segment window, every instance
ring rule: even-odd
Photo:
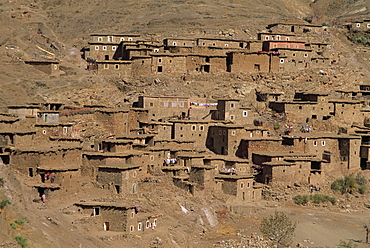
[[[157,225],[157,219],[154,219],[153,224],[154,227],[158,226]]]
[[[168,107],[168,102],[163,102],[163,106],[166,107]]]
[[[135,212],[131,212],[131,218],[134,218],[135,214]]]
[[[104,69],[109,69],[109,64],[104,64]]]
[[[107,46],[103,46],[102,48],[103,50],[107,50]]]
[[[195,131],[196,129],[196,125],[192,125],[191,128],[192,131]]]
[[[63,133],[65,136],[68,132],[68,127],[63,127]]]
[[[134,230],[134,226],[132,224],[130,227],[130,232],[133,232]]]
[[[54,65],[54,70],[57,70],[58,68],[58,66],[56,65]]]
[[[280,35],[277,35],[276,39],[279,40],[280,40],[281,36],[280,38]]]
[[[156,53],[160,52],[159,51],[159,49],[154,49],[153,51]]]
[[[146,228],[148,229],[150,226],[150,222],[148,221],[146,221]]]
[[[280,59],[280,63],[284,63],[284,59]]]
[[[361,25],[360,23],[357,23],[356,26],[357,27],[359,28]]]
[[[179,102],[179,107],[184,107],[184,102]]]
[[[113,36],[108,36],[108,42],[113,42]]]
[[[118,70],[119,68],[119,64],[115,64],[115,69]]]
[[[244,187],[244,183],[240,183],[240,188],[243,189]]]
[[[132,38],[128,38],[128,41],[132,41],[133,39]]]
[[[200,131],[204,131],[204,126],[202,125],[200,125],[199,128]]]
[[[243,117],[247,117],[248,115],[248,111],[243,111]]]
[[[294,53],[291,55],[294,57],[297,55]]]
[[[160,59],[159,57],[158,62],[161,63],[162,61],[161,57]]]
[[[137,174],[137,171],[134,171],[133,174],[133,178],[136,178]]]
[[[289,37],[286,37],[286,41],[289,41]]]
[[[367,28],[370,28],[370,24],[367,24]]]
[[[219,135],[222,135],[222,130],[219,130]]]
[[[232,131],[231,134],[233,136],[237,135],[236,134],[236,131]]]
[[[225,47],[228,47],[228,44],[225,44]]]
[[[326,145],[326,141],[321,141],[321,145],[324,146]]]
[[[162,72],[163,70],[162,66],[158,66],[157,68],[157,72]]]
[[[99,50],[99,46],[95,46],[95,50]]]
[[[154,157],[155,159],[154,155],[150,155],[150,160],[153,161],[154,161]]]
[[[230,105],[231,108],[234,108],[235,106],[234,102],[233,104],[232,102]]]
[[[178,44],[175,42],[171,43],[175,46]]]
[[[151,101],[149,104],[150,107],[153,107],[154,105],[153,101],[152,103]]]
[[[226,130],[223,130],[223,135],[226,135]]]
[[[304,57],[308,57],[308,54],[306,53],[305,52]]]
[[[120,38],[120,41],[125,41],[125,38],[121,37],[123,38]]]
[[[99,207],[95,207],[93,208],[94,212],[94,216],[100,215],[100,208]]]
[[[302,106],[298,106],[299,109],[302,110]]]
[[[141,231],[142,229],[142,223],[140,221],[138,224],[138,231]]]
[[[317,141],[313,141],[313,145],[316,146],[317,146]]]
[[[235,118],[235,116],[234,115],[230,115],[230,120],[234,120]]]
[[[116,51],[117,47],[116,46],[112,46],[112,51]]]
[[[265,40],[269,40],[269,36],[265,36]]]
[[[101,41],[99,42],[103,41],[103,38],[102,37],[98,37],[98,41]]]

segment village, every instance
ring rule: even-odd
[[[8,111],[0,114],[0,157],[3,164],[17,171],[27,178],[27,184],[33,193],[34,202],[46,206],[54,201],[67,198],[84,186],[82,182],[89,181],[89,186],[126,200],[116,202],[99,200],[77,201],[67,210],[74,213],[77,219],[85,219],[93,230],[145,235],[145,231],[160,227],[163,212],[148,212],[141,210],[148,207],[137,203],[142,193],[147,192],[147,183],[160,181],[164,177],[169,178],[179,190],[195,197],[205,197],[210,194],[223,198],[226,205],[240,206],[261,201],[267,188],[295,186],[315,189],[328,188],[333,180],[351,174],[356,174],[370,169],[370,81],[359,84],[351,90],[337,88],[330,91],[317,90],[297,91],[292,94],[283,91],[265,88],[252,91],[244,98],[203,99],[180,95],[141,95],[133,102],[116,106],[95,105],[73,106],[60,102],[30,102],[7,106]],[[255,40],[216,38],[195,38],[173,37],[158,41],[145,39],[138,34],[91,34],[89,44],[81,50],[82,56],[88,63],[87,70],[98,76],[124,78],[163,74],[176,74],[185,84],[190,74],[199,73],[208,74],[231,73],[286,73],[314,69],[325,75],[325,70],[339,62],[341,57],[328,42],[330,27],[321,25],[288,23],[274,23],[266,27],[266,32],[259,33]],[[42,60],[24,60],[25,63],[49,75],[57,76],[63,74],[58,61]],[[370,32],[370,20],[365,20],[346,25],[350,33]]]

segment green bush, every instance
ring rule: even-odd
[[[11,204],[11,202],[5,197],[0,203],[0,209],[2,209],[6,206]]]
[[[0,181],[0,187],[3,187],[4,185],[4,180],[1,176]]]
[[[317,204],[329,202],[333,205],[336,203],[336,199],[337,198],[326,195],[320,194],[315,194],[311,195],[297,195],[293,197],[293,201],[298,205],[304,205],[311,201],[312,202]]]
[[[20,244],[22,248],[24,248],[28,247],[28,242],[27,238],[22,237],[20,236],[16,236],[14,239],[18,242],[19,246]]]
[[[346,176],[342,178],[336,180],[332,182],[331,187],[331,189],[335,191],[339,191],[343,194],[345,193],[349,193],[358,192],[362,194],[366,193],[368,189],[367,185],[368,181],[365,177],[358,173],[356,177],[352,174]]]
[[[275,123],[273,127],[275,130],[279,129],[280,128],[280,124],[279,123]]]
[[[21,226],[23,226],[25,223],[26,222],[22,219],[18,219],[14,221],[15,223]]]
[[[309,201],[309,196],[307,195],[297,195],[293,197],[293,202],[294,200],[295,204],[300,205],[304,205],[308,203]]]
[[[16,229],[17,227],[15,222],[11,222],[10,225],[12,229]]]

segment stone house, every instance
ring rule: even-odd
[[[133,76],[132,67],[132,61],[120,60],[105,60],[103,61],[98,61],[94,62],[93,66],[88,68],[91,70],[96,70],[97,75],[106,76],[127,77],[129,77]]]
[[[182,71],[191,72],[199,72],[216,73],[225,72],[226,70],[226,55],[224,54],[190,54],[186,56],[186,68]]]
[[[179,74],[184,73],[186,72],[187,56],[186,54],[176,53],[153,53],[151,54],[152,64],[152,74],[169,73],[175,73]]]
[[[171,132],[173,124],[174,123],[167,122],[147,121],[142,121],[144,122],[140,122],[140,128],[142,128],[144,134],[155,134],[156,138],[156,139],[163,140],[170,140],[171,138],[172,132]]]
[[[306,50],[306,42],[302,41],[298,41],[282,40],[265,40],[263,43],[263,48],[262,46],[263,51],[270,51],[274,50],[279,51],[279,49],[285,48],[297,50]]]
[[[306,68],[308,68],[312,66],[312,50],[306,49],[277,48],[273,50],[279,53],[280,53],[279,58],[279,71],[281,72],[285,71],[289,71],[293,72],[298,70],[302,70]],[[316,58],[314,59],[318,59],[320,58]]]
[[[353,33],[360,32],[370,32],[370,19],[364,19],[366,20],[354,22],[348,25],[350,32],[355,32]]]
[[[128,123],[129,117],[129,109],[123,108],[101,108],[103,109],[98,109],[95,113],[96,118],[105,130],[110,133],[114,135],[124,134],[128,134],[130,129],[130,124]]]
[[[307,23],[301,24],[303,23],[272,23],[274,24],[269,24],[266,28],[272,31],[270,32],[277,33],[283,33],[290,34],[288,33],[303,34],[307,33],[312,34],[320,34],[323,32],[327,32],[327,27],[320,25],[316,25]]]
[[[205,147],[206,142],[207,138],[208,127],[210,126],[210,122],[208,121],[204,121],[198,120],[200,121],[192,120],[177,120],[175,121],[171,121],[169,122],[173,124],[172,126],[171,135],[171,139],[180,140],[193,140],[194,142],[194,146],[197,147]]]
[[[20,119],[24,119],[28,116],[36,117],[40,108],[40,106],[39,105],[31,104],[27,104],[25,105],[9,105],[7,106],[8,110],[9,113],[12,114],[18,115]]]
[[[20,119],[16,115],[4,113],[0,113],[0,130],[10,130],[15,128],[19,128],[20,123]]]
[[[36,123],[58,123],[59,121],[59,111],[49,110],[39,110],[37,114]]]
[[[271,90],[256,90],[256,100],[262,102],[269,102],[282,101],[282,98],[284,94],[284,92],[280,92]]]
[[[285,41],[296,40],[300,38],[294,34],[275,33],[269,32],[262,32],[257,34],[257,39],[261,41],[267,41],[271,40],[276,41]]]
[[[362,105],[361,101],[357,100],[353,100],[349,99],[350,100],[340,99],[332,99],[334,100],[329,100],[329,103],[331,103],[334,105],[333,118],[335,121],[340,122],[344,124],[351,125],[356,122],[359,123],[363,123],[364,119],[363,115],[361,111],[362,107]]]
[[[197,46],[197,42],[196,39],[176,38],[167,38],[163,40],[164,48],[164,49],[169,51],[171,53],[192,53],[195,46],[196,47]]]
[[[14,130],[12,129],[8,130],[1,130],[0,133],[0,142],[1,146],[13,147],[17,147],[30,146],[35,144],[36,143],[35,138],[36,140],[36,132],[35,130],[17,129]]]
[[[40,138],[45,141],[49,141],[52,136],[54,139],[64,137],[79,138],[79,133],[74,128],[72,123],[36,123],[35,126],[37,138],[40,139]]]

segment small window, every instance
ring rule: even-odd
[[[95,46],[95,50],[99,50],[99,46]]]
[[[233,104],[232,102],[230,105],[231,108],[234,108],[235,106],[234,102]]]
[[[113,42],[113,36],[108,36],[108,42]]]
[[[294,57],[297,55],[294,53],[291,55]]]
[[[356,27],[360,27],[361,25],[362,24],[358,23],[357,22]]]
[[[148,229],[150,226],[150,222],[148,221],[146,221],[146,228]]]
[[[228,44],[225,44],[225,47],[228,47]]]
[[[135,212],[131,212],[131,218],[134,218],[135,214]]]
[[[162,61],[161,57],[160,59],[159,57],[158,62],[161,63]]]
[[[154,219],[153,224],[154,227],[158,226],[157,225],[157,219]]]
[[[123,38],[120,38],[120,41],[125,41],[125,38],[121,37]]]
[[[130,227],[130,232],[133,232],[134,230],[134,226],[132,224]]]
[[[142,229],[142,223],[140,221],[138,224],[138,231],[141,231]]]
[[[65,136],[68,132],[68,127],[63,127],[63,133]]]
[[[153,51],[156,53],[160,52],[159,51],[159,49],[154,49]]]
[[[133,39],[132,38],[128,38],[128,41],[132,41]]]
[[[115,69],[118,70],[119,68],[119,64],[115,64]]]
[[[137,171],[134,171],[133,174],[133,178],[136,178],[137,174]]]
[[[102,49],[103,50],[107,50],[107,46],[103,46]]]
[[[177,102],[171,102],[171,106],[173,107],[177,107]]]
[[[317,141],[313,141],[313,145],[316,146],[317,146]]]
[[[204,126],[202,125],[200,125],[199,128],[200,131],[204,131]]]
[[[42,133],[45,134],[48,132],[45,130],[43,130]]]
[[[58,68],[58,66],[56,65],[54,65],[54,70],[57,70]]]
[[[305,52],[304,57],[308,57],[308,54],[306,53]]]
[[[284,59],[280,59],[280,63],[284,63]]]
[[[226,135],[226,130],[223,130],[223,135]]]
[[[179,102],[179,107],[184,107],[184,102]]]
[[[269,40],[269,36],[265,36],[265,40]]]
[[[302,106],[298,106],[299,109],[302,110]]]
[[[324,146],[326,145],[326,141],[321,141],[321,145]]]
[[[244,187],[244,183],[240,183],[240,188],[243,189]]]
[[[230,120],[234,120],[235,118],[235,116],[234,115],[230,115]]]
[[[286,37],[286,41],[289,41],[289,37]]]
[[[109,69],[109,64],[104,64],[104,69]]]
[[[236,131],[232,131],[231,134],[233,136],[237,135],[236,134]]]
[[[175,42],[173,42],[172,45],[176,46],[178,44]]]
[[[150,107],[153,107],[154,105],[153,101],[152,103],[151,101],[149,104]]]
[[[154,161],[155,158],[154,155],[150,155],[150,160],[153,161]]]
[[[280,35],[277,35],[276,38],[278,40],[280,40],[281,36],[280,38]]]
[[[112,51],[116,51],[117,47],[116,46],[112,46]]]
[[[248,111],[243,111],[243,117],[247,117],[248,115]]]
[[[103,38],[102,37],[98,37],[98,41],[101,41],[99,42],[103,41]]]
[[[370,28],[370,24],[367,24],[367,28]]]
[[[191,128],[192,131],[195,131],[196,129],[196,125],[192,125]]]
[[[219,135],[222,135],[222,130],[219,130]]]

